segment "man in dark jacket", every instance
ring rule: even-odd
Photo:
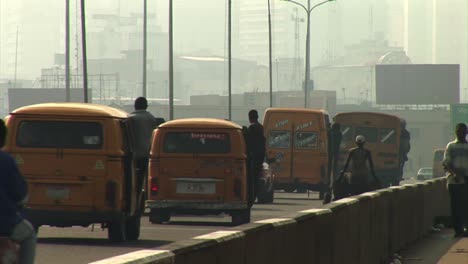
[[[248,153],[247,153],[249,164],[249,169],[251,176],[253,184],[253,196],[251,197],[252,201],[251,202],[255,201],[256,195],[258,192],[258,185],[259,175],[261,171],[265,157],[265,144],[264,129],[263,125],[258,122],[258,114],[257,110],[250,110],[248,114],[250,125],[248,128],[247,137],[247,147]]]
[[[36,235],[33,227],[30,222],[23,218],[20,212],[20,209],[26,201],[27,197],[27,186],[25,181],[20,173],[15,161],[9,154],[0,150],[0,168],[1,173],[0,182],[0,236],[6,236],[20,245],[19,256],[19,264],[34,263],[36,242]],[[0,119],[0,149],[5,145],[7,129],[3,120]]]
[[[406,126],[406,121],[402,118],[400,122],[401,127],[400,142],[399,153],[400,151],[400,173],[399,177],[398,182],[402,180],[403,180],[404,168],[405,163],[408,161],[408,154],[411,148],[410,141],[411,140],[410,133],[407,129]],[[397,185],[396,182],[395,185]]]
[[[130,127],[133,149],[133,158],[135,166],[137,170],[138,182],[138,191],[145,187],[147,176],[149,157],[151,142],[151,137],[154,130],[160,123],[151,113],[147,111],[148,105],[147,99],[144,97],[139,97],[135,100],[134,107],[135,111],[131,113],[127,119],[128,126]]]

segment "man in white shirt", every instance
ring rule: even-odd
[[[456,139],[448,144],[445,150],[443,164],[445,170],[449,173],[447,177],[448,188],[450,196],[452,221],[455,233],[454,237],[459,237],[468,235],[468,209],[468,143],[466,139],[467,131],[467,126],[463,123],[458,123],[455,130],[456,135]]]

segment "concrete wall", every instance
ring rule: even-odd
[[[391,255],[429,232],[436,216],[448,215],[449,202],[445,179],[438,179],[420,183],[389,188],[336,201],[321,208],[306,210],[281,218],[264,220],[219,231],[171,244],[152,250],[144,250],[96,262],[93,264],[122,263],[157,264],[199,264],[228,264],[233,263],[251,264],[310,263],[333,264],[351,263],[370,264],[384,263]]]

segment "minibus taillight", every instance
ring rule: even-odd
[[[116,207],[116,199],[117,187],[117,183],[114,181],[108,181],[106,185],[106,193],[105,191],[106,197],[106,201],[108,206],[114,208]]]
[[[151,182],[150,191],[151,195],[157,195],[159,190],[158,179],[156,178],[151,178]]]
[[[241,198],[242,190],[242,184],[241,180],[237,178],[237,179],[234,180],[234,190],[233,190],[235,195],[240,198]]]

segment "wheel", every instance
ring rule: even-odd
[[[264,202],[269,204],[273,203],[274,199],[274,191],[272,188],[270,191],[265,194],[265,198]]]
[[[127,240],[138,240],[138,239],[140,235],[141,215],[136,215],[128,218],[126,222],[126,236]]]
[[[250,221],[251,213],[250,209],[246,209],[238,211],[232,213],[232,225],[239,225],[247,223],[251,222]]]
[[[259,185],[259,191],[257,195],[257,199],[258,203],[262,204],[266,203],[267,197],[267,187],[265,182],[261,182]]]
[[[124,217],[121,218],[121,219],[113,221],[114,222],[109,223],[108,230],[108,239],[112,242],[122,242],[126,240],[126,222]]]
[[[324,199],[325,195],[325,191],[321,190],[319,192],[319,199],[322,200]]]
[[[164,222],[168,222],[170,219],[170,212],[165,210],[157,209],[152,209],[150,213],[149,218],[150,222],[154,224],[160,224]]]

